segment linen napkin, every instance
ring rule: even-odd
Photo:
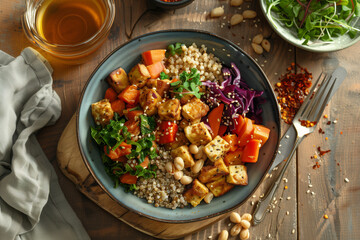
[[[58,183],[56,174],[51,164],[46,157],[35,137],[36,131],[47,125],[54,124],[61,114],[61,103],[59,97],[52,88],[52,69],[48,62],[37,52],[31,48],[25,48],[19,57],[15,58],[5,53],[0,51],[0,191],[0,239],[8,240],[17,239],[55,240],[90,239],[82,225],[65,198]]]

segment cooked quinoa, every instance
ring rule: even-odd
[[[222,77],[221,71],[222,67],[220,60],[211,53],[207,53],[207,47],[203,44],[199,49],[195,43],[194,43],[188,47],[186,45],[182,45],[183,53],[180,55],[176,54],[170,57],[165,60],[165,68],[164,72],[171,77],[175,77],[179,75],[182,71],[190,72],[191,68],[196,68],[199,72],[201,81],[207,81],[205,80],[216,81],[214,80],[221,81]]]

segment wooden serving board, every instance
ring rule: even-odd
[[[76,118],[74,114],[67,126],[62,134],[57,147],[57,160],[60,168],[64,175],[72,181],[80,191],[99,206],[120,220],[134,228],[142,232],[155,237],[165,239],[174,239],[183,237],[193,233],[223,218],[228,214],[224,214],[213,218],[192,223],[183,223],[179,224],[159,222],[139,215],[121,206],[108,195],[103,190],[98,184],[89,171],[82,159],[76,137]]]

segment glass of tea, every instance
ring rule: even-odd
[[[25,34],[29,40],[44,50],[60,58],[73,59],[82,57],[88,55],[96,50],[103,42],[106,39],[115,17],[115,5],[114,0],[26,0],[26,11],[22,17],[22,23]]]

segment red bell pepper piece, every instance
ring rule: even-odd
[[[156,134],[156,140],[159,144],[163,144],[170,143],[174,141],[175,141],[176,134],[178,130],[178,125],[172,121],[162,121],[159,126],[158,130]]]

